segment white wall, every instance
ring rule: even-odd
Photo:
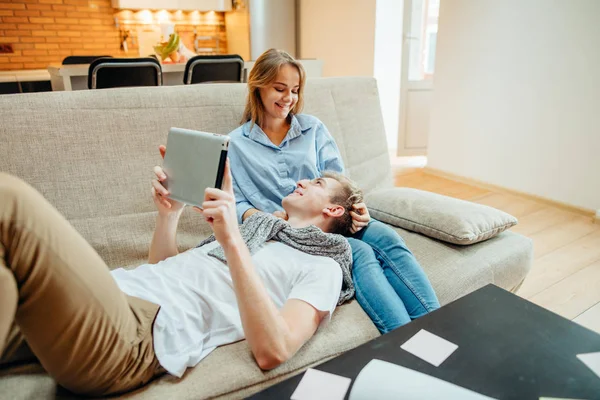
[[[600,209],[600,72],[600,0],[447,0],[441,2],[432,111],[429,140],[428,165],[433,168],[589,209]]]
[[[248,9],[237,10],[225,13],[226,32],[227,40],[227,50],[229,54],[237,54],[247,61],[251,60],[250,45],[250,19]]]
[[[323,76],[373,76],[376,0],[299,0],[300,19],[299,24],[299,57],[305,59],[309,57],[324,60]]]
[[[296,4],[295,0],[251,0],[248,4],[250,19],[250,41],[251,59],[255,60],[264,52],[271,48],[276,48],[285,51],[296,57]]]
[[[377,80],[385,129],[390,150],[397,150],[398,140],[399,113],[403,32],[403,10],[404,0],[377,0],[376,5],[375,39],[374,56],[374,75]]]

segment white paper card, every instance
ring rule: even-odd
[[[546,397],[540,397],[539,400],[582,400],[582,399],[564,398]]]
[[[449,357],[458,347],[458,345],[452,343],[421,328],[421,330],[401,346],[402,349],[424,360],[437,367]]]
[[[594,353],[580,354],[576,356],[588,367],[599,377],[600,377],[600,352],[596,352]]]
[[[491,400],[491,398],[451,383],[401,366],[380,360],[373,359],[364,367],[356,378],[348,400],[396,400],[400,399],[421,400]]]
[[[351,382],[350,378],[344,377],[314,369],[308,368],[298,386],[292,395],[290,400],[343,400]]]

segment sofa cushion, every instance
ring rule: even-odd
[[[418,233],[412,232],[399,228],[395,228],[426,273],[435,291],[442,306],[486,285],[492,283],[500,287],[513,292],[517,290],[531,267],[533,260],[533,240],[511,231],[506,231],[486,241],[467,246],[451,244],[433,239]],[[456,286],[463,288],[465,292],[460,294],[455,291]]]
[[[124,396],[133,399],[152,399],[175,398],[185,400],[209,398],[240,399],[259,391],[281,380],[299,373],[308,366],[321,363],[379,335],[376,329],[355,300],[336,309],[330,324],[320,331],[289,361],[277,369],[267,372],[260,371],[253,360],[247,343],[243,341],[219,348],[212,353],[196,367],[188,370],[181,380],[168,376],[163,377],[146,387]],[[396,228],[427,274],[442,306],[489,283],[514,291],[518,288],[531,265],[532,251],[532,241],[510,231],[504,232],[489,240],[466,247],[433,240],[420,234]],[[45,373],[3,376],[0,380],[0,393],[18,393],[17,398],[52,399],[56,392],[56,385]],[[465,291],[456,291],[457,286]]]
[[[477,243],[488,239],[517,224],[517,219],[511,215],[491,207],[445,196],[430,192],[408,188],[388,188],[374,191],[366,195],[366,201],[370,214],[375,218],[383,222],[453,244],[466,245]]]
[[[181,379],[166,374],[149,385],[138,390],[119,397],[144,400],[172,399],[191,400],[211,398],[218,396],[225,398],[240,398],[263,389],[280,380],[301,372],[306,366],[321,362],[345,352],[369,340],[379,336],[378,331],[355,300],[337,308],[329,324],[318,330],[316,335],[304,345],[293,358],[279,367],[267,372],[260,371],[245,340],[218,348],[195,367],[187,370]],[[13,398],[48,399],[55,398],[73,398],[63,389],[57,388],[56,384],[46,373],[5,375],[0,381],[0,393],[11,393]],[[244,395],[237,393],[240,388],[245,388]]]

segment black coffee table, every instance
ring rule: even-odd
[[[575,355],[600,351],[600,335],[493,285],[488,285],[425,316],[316,367],[320,370],[355,379],[363,367],[374,358],[394,363],[444,380],[497,399],[537,399],[541,396],[589,399],[600,399],[600,378],[578,359]],[[438,367],[431,365],[399,347],[421,329],[425,329],[458,345],[458,349]],[[289,399],[302,378],[302,373],[254,395],[250,399]]]

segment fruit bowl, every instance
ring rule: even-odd
[[[165,42],[162,42],[154,46],[154,50],[159,57],[161,58],[161,62],[164,62],[168,57],[175,63],[179,62],[180,56],[178,51],[180,43],[180,36],[176,33],[174,33],[169,36],[169,40]]]

